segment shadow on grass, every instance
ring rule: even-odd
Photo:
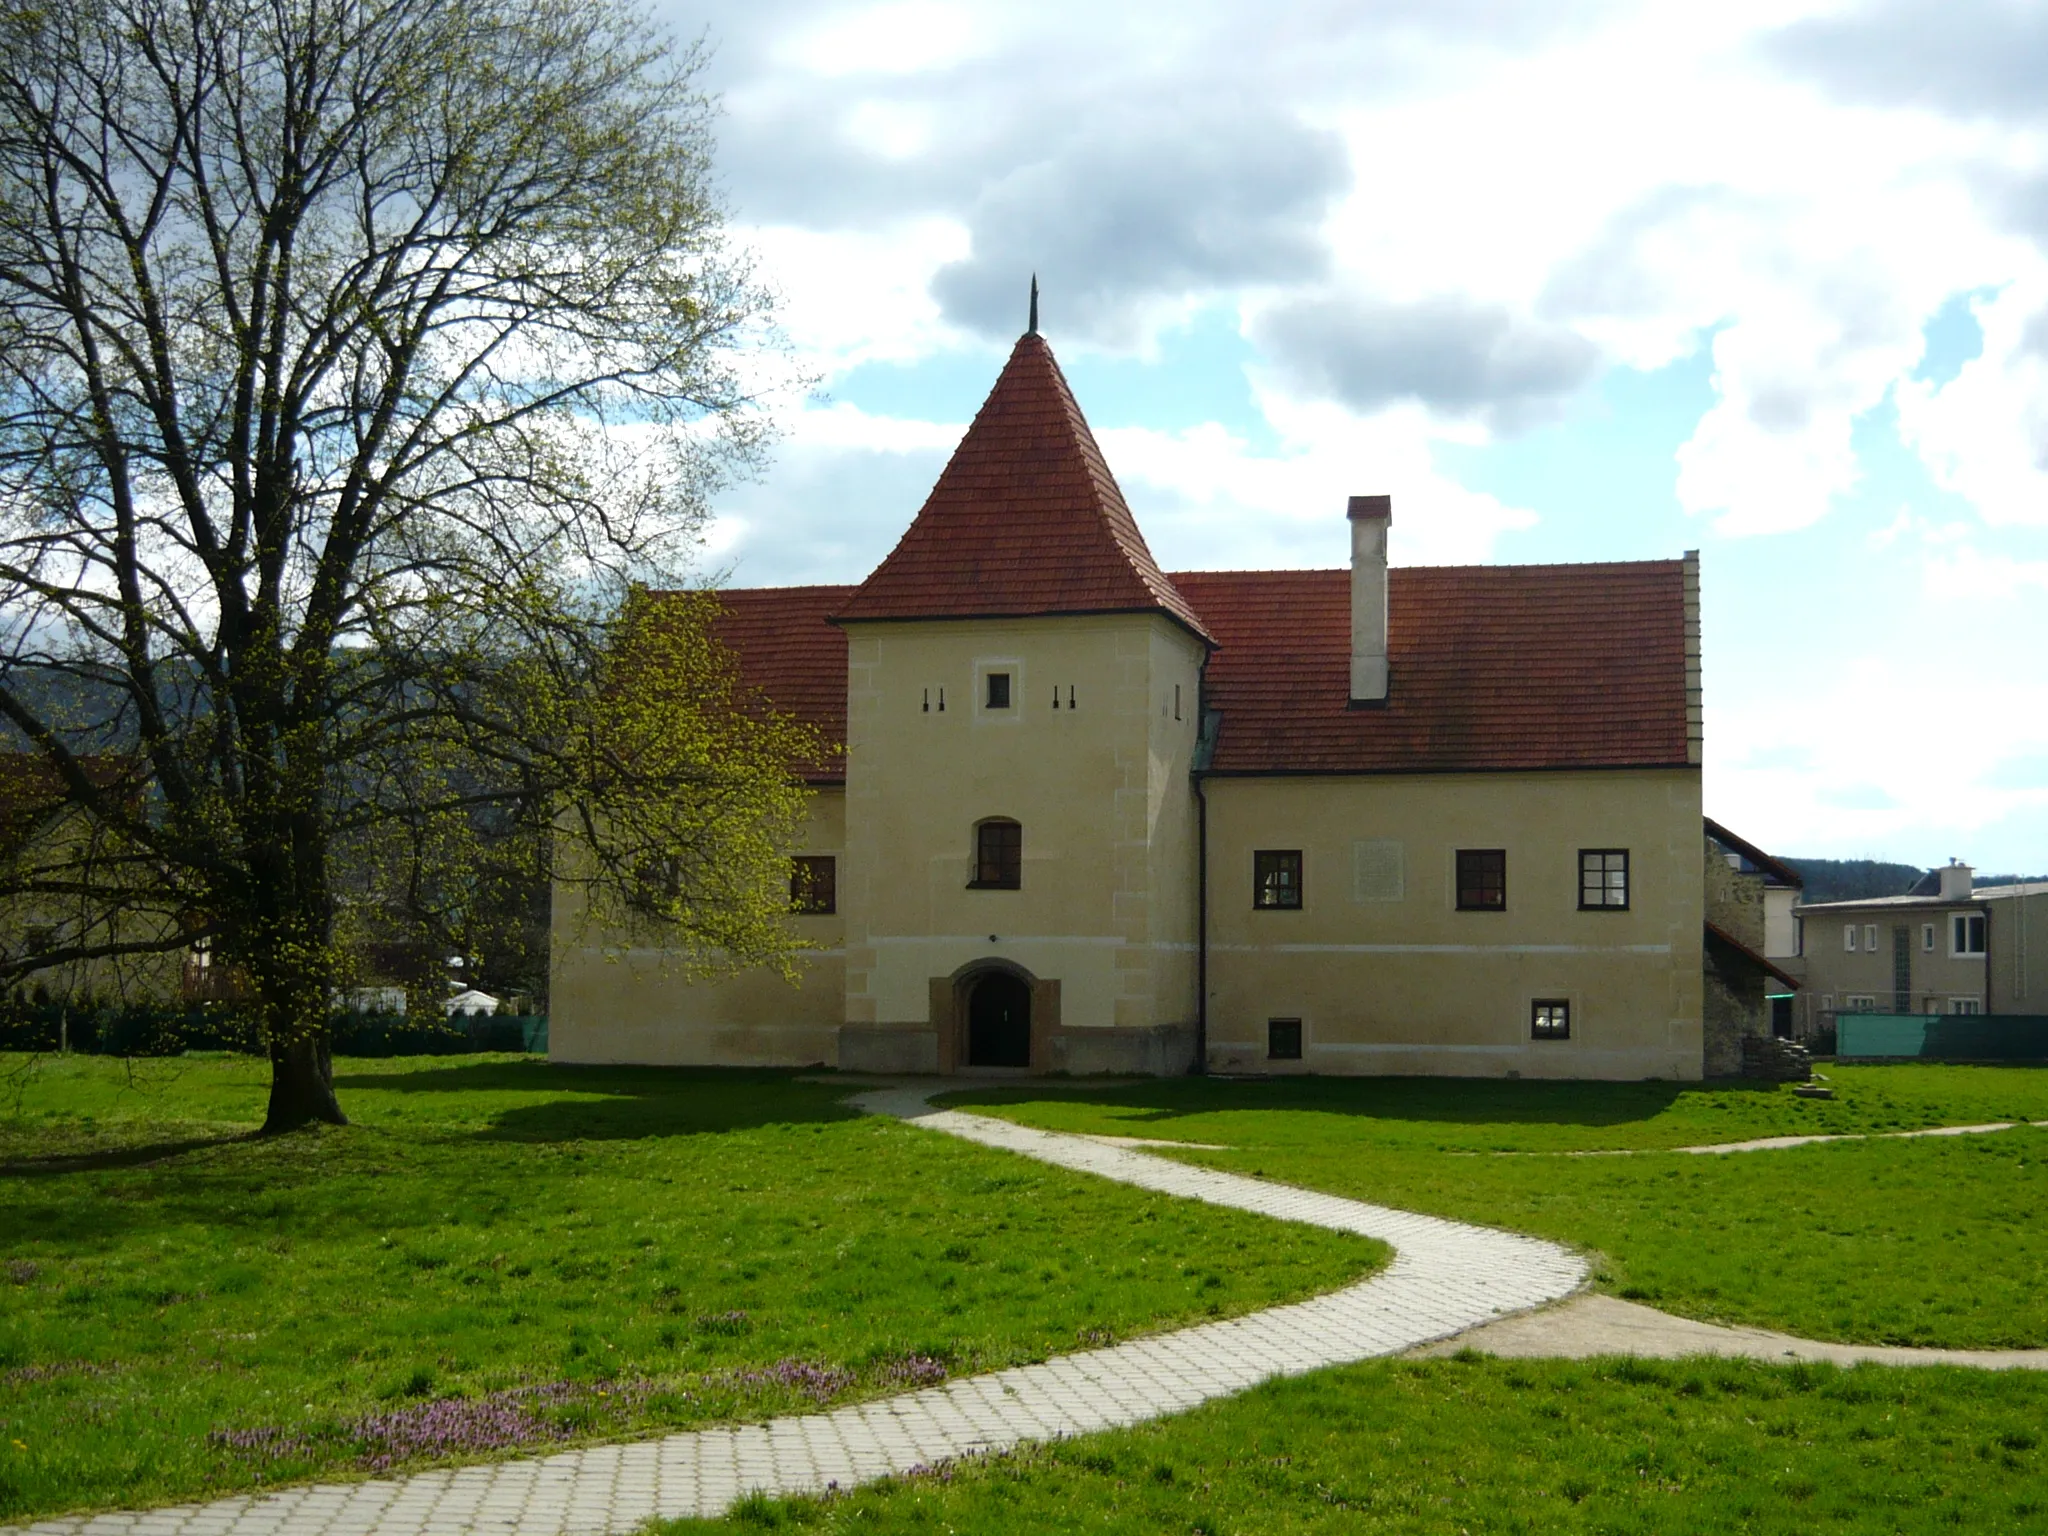
[[[1776,1091],[1776,1084],[1739,1080],[1699,1083],[1660,1081],[1608,1082],[1396,1077],[1380,1078],[1335,1078],[1302,1076],[1255,1079],[1187,1078],[1098,1086],[1040,1081],[1027,1087],[966,1089],[944,1095],[939,1102],[953,1108],[1070,1098],[1131,1111],[1120,1118],[1130,1125],[1154,1125],[1217,1112],[1274,1110],[1436,1124],[1544,1124],[1595,1127],[1627,1124],[1656,1118],[1690,1095]]]
[[[0,1162],[0,1177],[35,1177],[99,1170],[138,1167],[168,1160],[192,1152],[259,1141],[258,1132],[252,1131],[227,1135],[191,1137],[102,1150],[86,1153],[32,1157]]]
[[[403,1071],[337,1074],[337,1094],[453,1094],[475,1096],[476,1103],[461,1107],[489,1123],[475,1132],[477,1139],[529,1143],[626,1140],[722,1133],[778,1125],[823,1123],[861,1118],[858,1111],[840,1102],[852,1085],[799,1082],[794,1072],[736,1069],[578,1066],[516,1060]],[[492,1103],[498,1095],[516,1095],[521,1102]]]

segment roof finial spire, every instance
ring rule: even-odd
[[[1035,272],[1031,279],[1030,290],[1028,334],[1037,334],[1039,329],[1038,308],[1038,286]]]

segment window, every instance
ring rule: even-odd
[[[1842,1011],[1853,1013],[1874,1013],[1876,1009],[1876,999],[1874,995],[1845,995],[1843,999]]]
[[[1461,850],[1456,853],[1457,908],[1461,910],[1505,910],[1505,850]]]
[[[1981,1000],[1975,997],[1955,997],[1950,999],[1950,1015],[1979,1015],[1982,1011]]]
[[[1832,994],[1822,994],[1820,1001],[1820,1012],[1834,1012],[1834,998]]]
[[[792,912],[809,915],[820,915],[836,913],[836,859],[832,856],[799,856],[792,860],[790,903]]]
[[[1174,693],[1173,718],[1177,721],[1182,720],[1182,685],[1177,683],[1174,686]]]
[[[1268,1060],[1302,1060],[1302,1021],[1297,1018],[1285,1019],[1269,1019],[1268,1024]]]
[[[970,888],[1019,889],[1021,884],[1021,824],[1008,820],[988,820],[976,828],[976,872]]]
[[[1922,924],[1922,952],[1933,953],[1936,946],[1935,925],[1931,923]]]
[[[1844,948],[1846,952],[1855,952],[1857,948],[1857,925],[1852,923],[1845,925],[1843,934],[1844,938]]]
[[[1879,947],[1878,938],[1878,924],[1871,923],[1864,925],[1864,947],[1867,952],[1876,953]]]
[[[1581,909],[1627,909],[1629,905],[1629,855],[1627,850],[1601,849],[1581,849],[1579,856],[1579,905]]]
[[[1302,907],[1302,853],[1298,850],[1263,850],[1254,852],[1254,908],[1296,910]]]
[[[986,675],[986,708],[993,710],[1009,709],[1011,704],[1011,675],[1006,672],[991,672]]]
[[[1951,916],[1951,954],[1955,956],[1981,956],[1986,952],[1986,917],[1982,914],[1959,914]]]
[[[1532,1002],[1531,1025],[1531,1037],[1538,1040],[1562,1040],[1570,1038],[1570,1006],[1567,999],[1539,999]]]

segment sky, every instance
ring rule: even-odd
[[[909,523],[1024,324],[1030,275],[1041,281],[1041,321],[1157,558],[1167,570],[1343,566],[1348,495],[1391,493],[1395,564],[1635,560],[1702,552],[1707,813],[1782,855],[1974,863],[1982,872],[2048,871],[2048,7],[2007,0],[1887,0],[1843,6],[1607,0],[1345,0],[1335,3],[850,0],[661,0],[669,24],[711,50],[701,81],[721,99],[717,166],[733,233],[779,296],[781,332],[815,390],[778,401],[780,437],[765,473],[717,501],[704,566],[735,586],[860,581]]]

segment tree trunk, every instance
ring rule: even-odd
[[[297,1030],[285,1038],[274,1038],[269,1049],[273,1074],[266,1118],[261,1134],[267,1136],[296,1130],[316,1121],[340,1126],[348,1123],[334,1092],[330,1046],[324,1030],[317,1033]]]

